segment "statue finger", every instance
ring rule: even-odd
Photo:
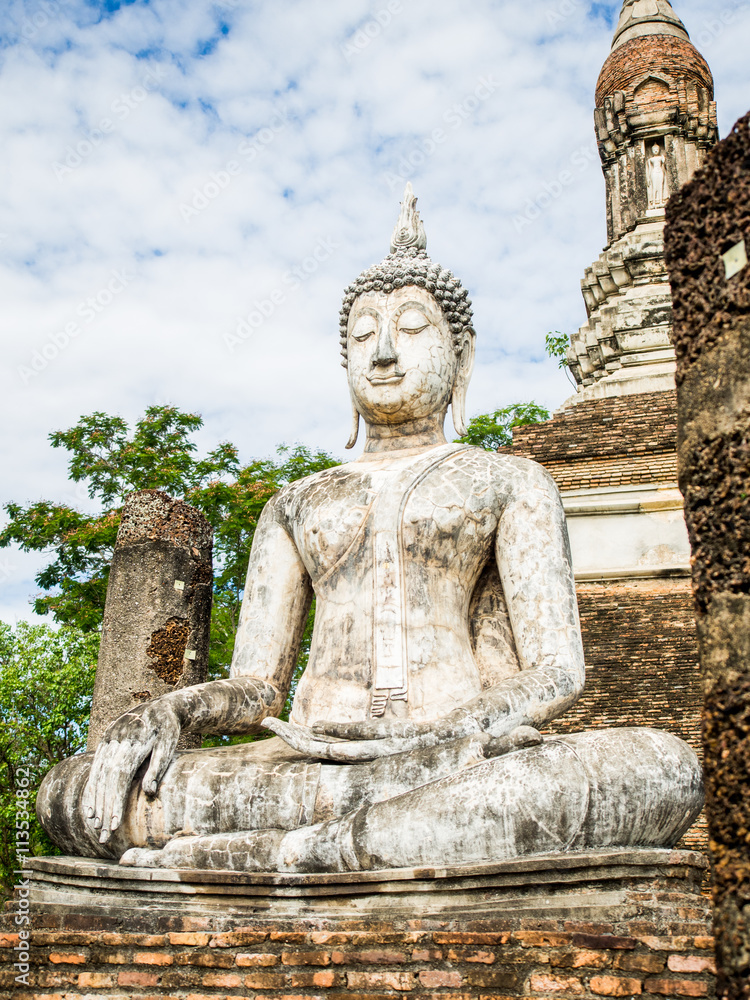
[[[96,788],[102,769],[106,744],[100,744],[94,756],[85,788],[82,799],[82,808],[84,817],[87,822],[93,819],[95,815],[96,795]]]
[[[351,740],[362,739],[382,739],[393,734],[388,729],[388,724],[380,722],[334,723],[319,722],[313,725],[312,731],[318,738],[329,737]]]
[[[410,751],[435,744],[436,740],[425,735],[406,737],[393,737],[382,739],[355,741],[337,744],[329,746],[328,759],[334,760],[338,762],[363,762]]]
[[[152,750],[149,766],[143,778],[142,785],[144,792],[149,795],[155,795],[162,778],[173,758],[179,737],[179,730],[175,732],[169,732],[163,735],[155,744]]]
[[[109,838],[110,833],[117,829],[120,824],[128,794],[135,773],[148,752],[143,746],[126,740],[118,745],[118,752],[111,762],[111,768],[104,783],[105,787],[104,803],[101,817],[100,843],[105,843]]]
[[[294,749],[306,755],[320,757],[327,759],[327,752],[332,745],[326,741],[315,739],[309,730],[303,727],[274,718],[267,718],[262,723],[263,727],[272,731]]]
[[[119,742],[109,742],[102,747],[101,765],[96,777],[94,788],[94,812],[90,824],[96,832],[100,831],[103,823],[105,804],[107,792],[107,787],[113,773],[113,766],[119,754],[120,746]]]

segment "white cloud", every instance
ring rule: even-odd
[[[3,453],[3,502],[65,496],[65,456],[50,449],[46,435],[99,408],[134,420],[149,403],[170,401],[207,418],[203,441],[234,440],[245,458],[269,454],[279,442],[303,441],[342,454],[349,418],[345,378],[338,362],[338,310],[341,291],[357,272],[385,254],[406,174],[415,184],[433,256],[460,275],[475,303],[480,352],[468,410],[476,413],[527,397],[555,408],[569,393],[569,384],[542,352],[547,329],[575,330],[585,317],[578,281],[605,241],[603,183],[593,140],[593,89],[607,52],[619,0],[594,5],[577,0],[478,0],[460,8],[448,0],[330,0],[326,3],[175,0],[107,4],[93,0],[7,0],[0,18],[0,91],[3,101],[0,221]],[[677,8],[714,71],[723,135],[746,109],[748,2],[732,0],[718,10],[710,0],[684,0]],[[25,614],[35,559],[8,554],[18,568],[0,580],[6,614]],[[243,315],[280,288],[285,296],[255,334],[230,354],[225,339]],[[283,277],[304,264],[322,240],[336,246],[297,287]],[[514,219],[552,188],[551,204],[520,232]],[[45,366],[25,383],[18,371],[46,349]],[[106,295],[114,271],[134,276],[117,294]],[[574,179],[555,189],[565,171]]]

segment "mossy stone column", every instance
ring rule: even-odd
[[[704,696],[703,736],[710,848],[713,862],[713,890],[720,998],[750,997],[750,264],[750,114],[738,122],[731,134],[708,155],[706,166],[669,203],[667,210],[666,251],[674,305],[673,339],[677,357],[679,474],[693,554],[693,573]]]
[[[132,707],[179,688],[204,682],[207,678],[212,592],[212,528],[201,512],[185,503],[153,489],[130,493],[124,506],[109,578],[87,749],[94,750],[108,725]],[[187,735],[180,740],[181,749],[200,746],[200,735]]]

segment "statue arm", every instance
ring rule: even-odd
[[[504,680],[452,714],[454,718],[463,713],[481,729],[495,736],[505,736],[518,726],[539,727],[567,711],[581,696],[585,678],[584,661],[571,556],[565,517],[558,491],[550,476],[539,466],[525,462],[526,481],[503,511],[499,520],[495,547],[497,562],[511,621],[521,669],[517,675]]]
[[[181,732],[244,734],[259,728],[265,718],[281,712],[288,691],[311,598],[311,584],[296,548],[277,517],[275,498],[266,506],[258,526],[252,548],[235,657],[230,678],[177,690],[131,710],[110,724],[95,754],[82,802],[85,818],[103,844],[120,824],[132,782],[143,761],[151,759],[141,782],[145,793],[155,794],[174,754]]]

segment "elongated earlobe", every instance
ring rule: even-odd
[[[348,450],[354,447],[358,439],[360,420],[360,415],[352,398],[352,425],[350,437],[345,447]]]
[[[451,397],[451,408],[454,427],[459,437],[464,437],[467,432],[466,420],[465,415],[467,390],[473,369],[475,357],[475,332],[471,330],[466,332],[462,351]]]
[[[458,437],[464,437],[467,432],[465,416],[465,410],[467,383],[463,380],[457,380],[453,390],[451,401],[452,419],[454,427]]]

